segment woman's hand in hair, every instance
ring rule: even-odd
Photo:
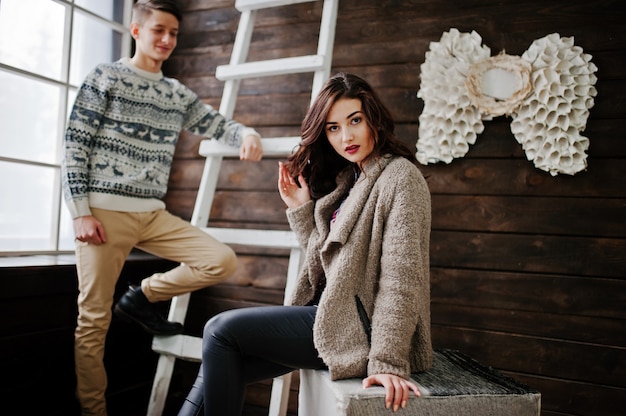
[[[285,165],[281,162],[279,162],[279,168],[278,187],[280,195],[282,199],[288,208],[296,208],[302,205],[311,199],[308,186],[302,176],[299,176],[298,181],[300,186],[290,174]]]

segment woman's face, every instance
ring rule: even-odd
[[[361,100],[357,99],[342,98],[335,102],[331,108],[326,120],[325,129],[326,135],[331,145],[338,154],[349,161],[355,163],[360,167],[362,162],[373,152],[375,142],[362,110],[362,105]]]

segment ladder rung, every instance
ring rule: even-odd
[[[297,73],[308,72],[313,72],[324,68],[324,57],[320,55],[303,56],[244,63],[235,65],[222,65],[217,67],[216,72],[216,78],[223,81],[236,79],[240,79]]]
[[[236,9],[240,11],[253,10],[261,9],[293,4],[309,2],[316,1],[314,0],[237,0],[235,5]]]
[[[152,343],[152,349],[159,354],[170,355],[182,359],[192,361],[201,361],[202,357],[202,338],[185,335],[176,335],[172,336],[154,336]]]
[[[201,229],[206,232],[221,242],[228,244],[235,244],[262,247],[271,248],[282,248],[289,249],[300,248],[294,233],[292,231],[270,230],[246,229],[224,228],[205,227]]]
[[[302,138],[296,136],[294,137],[272,138],[265,138],[261,139],[264,156],[286,156],[292,153]],[[230,146],[216,140],[207,139],[201,141],[199,149],[199,154],[205,157],[220,156],[224,157],[229,156],[239,156],[239,149]]]

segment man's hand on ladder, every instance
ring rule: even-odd
[[[243,141],[240,148],[240,160],[255,161],[260,161],[263,155],[262,143],[261,145],[260,137],[254,134],[249,134],[243,138]]]

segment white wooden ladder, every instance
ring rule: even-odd
[[[247,62],[248,53],[256,14],[260,9],[314,1],[307,0],[237,0],[235,6],[241,13],[239,24],[229,65],[218,66],[215,77],[225,82],[219,113],[232,118],[241,80],[251,78],[297,73],[313,73],[311,103],[330,75],[338,4],[338,0],[324,0],[316,55],[303,56],[252,62]],[[224,243],[272,248],[290,249],[287,279],[284,298],[288,299],[302,262],[302,253],[293,233],[289,231],[214,228],[207,225],[223,157],[238,156],[238,150],[213,140],[206,140],[201,143],[199,152],[206,160],[191,222]],[[201,361],[201,338],[185,335],[155,336],[151,348],[160,355],[148,407],[148,416],[160,416],[163,411],[176,359]],[[273,380],[269,411],[269,416],[282,416],[286,415],[291,379],[291,373]],[[300,141],[300,137],[262,138],[264,156],[285,156],[291,153]],[[170,321],[184,322],[186,316],[190,294],[173,297],[168,317]]]

